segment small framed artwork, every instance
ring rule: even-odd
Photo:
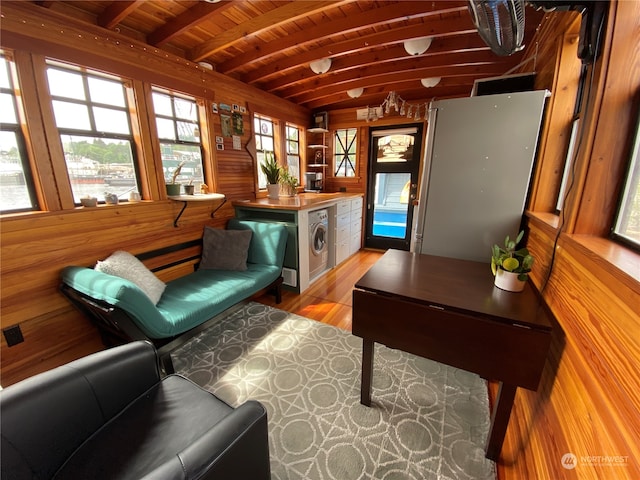
[[[243,120],[242,115],[239,113],[235,112],[232,114],[233,124],[233,133],[237,135],[241,135],[244,133]]]
[[[240,108],[238,104],[232,104],[232,110],[235,112],[239,112],[240,110]]]
[[[224,143],[224,140],[222,136],[216,136],[215,138],[215,142],[218,144]]]
[[[220,151],[224,150],[224,144],[216,144],[216,149]]]
[[[218,112],[218,104],[216,103],[212,103],[212,112],[215,114],[219,113]]]
[[[246,107],[242,106],[240,106],[240,113],[242,114],[246,114],[247,112],[247,111]]]
[[[221,122],[221,126],[222,136],[225,137],[231,137],[232,135],[232,131],[231,118],[229,115],[225,115],[221,114],[220,116]]]
[[[240,150],[241,148],[241,137],[237,135],[233,135],[232,140],[233,138],[233,149],[236,150]]]

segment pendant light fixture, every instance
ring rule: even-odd
[[[429,78],[425,78],[421,79],[421,82],[424,87],[429,88],[436,87],[434,86],[438,85],[441,80],[441,77],[431,77]]]
[[[430,46],[432,41],[431,37],[423,37],[421,38],[409,39],[404,41],[404,47],[407,53],[414,56],[422,54],[427,51]]]
[[[325,58],[313,61],[309,65],[312,71],[317,74],[322,74],[327,72],[330,68],[332,62],[330,58]]]
[[[364,90],[363,88],[356,88],[352,89],[346,91],[347,95],[351,98],[359,98],[362,94]]]

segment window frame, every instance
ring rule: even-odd
[[[286,167],[288,172],[291,173],[291,164],[290,157],[295,157],[297,160],[297,175],[292,175],[298,180],[298,184],[301,184],[301,165],[302,159],[301,155],[302,147],[302,134],[304,130],[300,127],[291,123],[285,123],[285,139]],[[290,150],[290,142],[297,143],[297,153],[292,153]],[[290,140],[290,130],[295,130],[297,133],[297,140]]]
[[[22,170],[22,174],[25,184],[26,191],[31,207],[26,207],[3,209],[0,210],[0,214],[5,214],[36,211],[41,210],[36,192],[35,184],[25,137],[22,127],[21,111],[17,94],[16,94],[18,82],[16,77],[17,75],[12,55],[10,53],[0,50],[0,57],[3,61],[9,83],[9,87],[7,88],[0,86],[0,93],[5,94],[10,96],[14,114],[16,119],[16,123],[0,122],[0,131],[13,133],[15,137],[15,142]]]
[[[640,196],[637,192],[640,187],[638,184],[640,183],[640,113],[636,123],[634,140],[631,149],[628,165],[623,182],[623,188],[619,197],[619,201],[611,230],[611,238],[615,241],[619,242],[637,251],[640,251],[640,240],[635,240],[624,234],[619,232],[619,230],[624,219],[629,212],[626,212],[626,208],[632,201],[628,196],[633,195],[633,188],[636,187],[636,197]],[[640,216],[640,207],[635,213]]]
[[[356,177],[357,173],[357,164],[358,142],[357,144],[358,128],[348,127],[349,128],[336,129],[333,134],[334,142],[333,167],[334,178],[343,178],[347,179]],[[345,143],[339,136],[339,132],[346,132],[345,137]],[[344,163],[345,175],[339,175],[339,169],[342,167]],[[353,163],[351,160],[350,148],[354,147],[353,158]],[[350,166],[353,175],[347,175],[347,171]],[[349,133],[353,131],[353,138],[349,142]],[[340,147],[345,151],[339,152]],[[339,162],[338,161],[338,157],[342,157]]]
[[[265,153],[270,152],[274,155],[279,165],[281,165],[281,161],[278,161],[277,148],[277,142],[278,140],[276,134],[278,126],[276,119],[260,113],[254,113],[253,123],[256,152],[256,184],[259,192],[267,192],[267,185],[266,178],[260,169],[265,160]],[[271,124],[271,131],[272,135],[267,135],[267,131],[263,133],[261,127],[257,127],[257,122],[265,122]],[[266,150],[263,148],[258,148],[258,145],[263,146],[265,142],[262,139],[265,138],[271,138],[273,147],[273,150]],[[264,186],[262,186],[262,180],[264,180]]]
[[[196,97],[159,86],[152,86],[151,91],[151,102],[153,109],[155,121],[154,123],[158,144],[164,183],[168,184],[174,170],[170,171],[168,166],[165,172],[164,160],[162,158],[164,145],[194,147],[198,148],[200,155],[200,167],[202,178],[200,183],[206,183],[205,156],[202,134],[203,128],[199,113],[199,109],[198,102],[201,100]],[[195,114],[195,120],[185,118],[177,116],[176,111],[176,99],[193,103]],[[188,123],[194,125],[194,131],[198,130],[198,141],[181,140],[178,125],[179,122]],[[154,99],[154,94],[169,96],[172,115],[158,113]],[[168,120],[173,123],[174,140],[172,140],[161,136],[157,121],[159,119]]]
[[[51,58],[45,58],[45,74],[49,91],[49,97],[53,111],[55,112],[54,101],[86,106],[89,118],[90,130],[58,126],[57,117],[53,117],[55,127],[58,133],[58,137],[63,155],[63,162],[68,175],[68,181],[71,189],[72,197],[76,197],[70,175],[70,171],[66,159],[63,136],[76,137],[83,137],[89,139],[101,139],[128,142],[135,186],[120,195],[132,190],[140,191],[142,186],[141,179],[141,170],[137,154],[139,146],[137,145],[131,113],[131,108],[128,91],[131,81],[117,75],[101,72],[85,66],[76,65]],[[52,94],[48,76],[49,68],[72,73],[80,76],[83,86],[84,99],[70,98]],[[123,96],[124,106],[105,104],[92,99],[89,84],[89,77],[121,84]],[[95,115],[93,111],[93,107],[118,111],[124,113],[127,120],[128,134],[98,130]],[[74,203],[77,207],[81,203],[74,199]],[[98,198],[100,203],[105,203],[103,198]],[[110,191],[111,187],[106,187],[106,191]],[[126,201],[126,197],[119,200]]]

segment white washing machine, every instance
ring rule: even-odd
[[[327,209],[323,209],[309,212],[309,278],[312,279],[326,270],[328,265],[328,238],[329,234],[328,213]]]

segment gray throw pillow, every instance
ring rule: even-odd
[[[252,235],[252,230],[227,230],[209,227],[205,227],[203,237],[203,246],[201,262],[199,268],[204,269],[229,270],[243,271],[247,270],[247,261],[248,251]]]
[[[123,251],[116,251],[105,260],[96,262],[95,270],[111,275],[126,279],[137,285],[150,299],[154,305],[158,303],[165,289],[166,284],[156,277],[143,263],[130,253]]]

